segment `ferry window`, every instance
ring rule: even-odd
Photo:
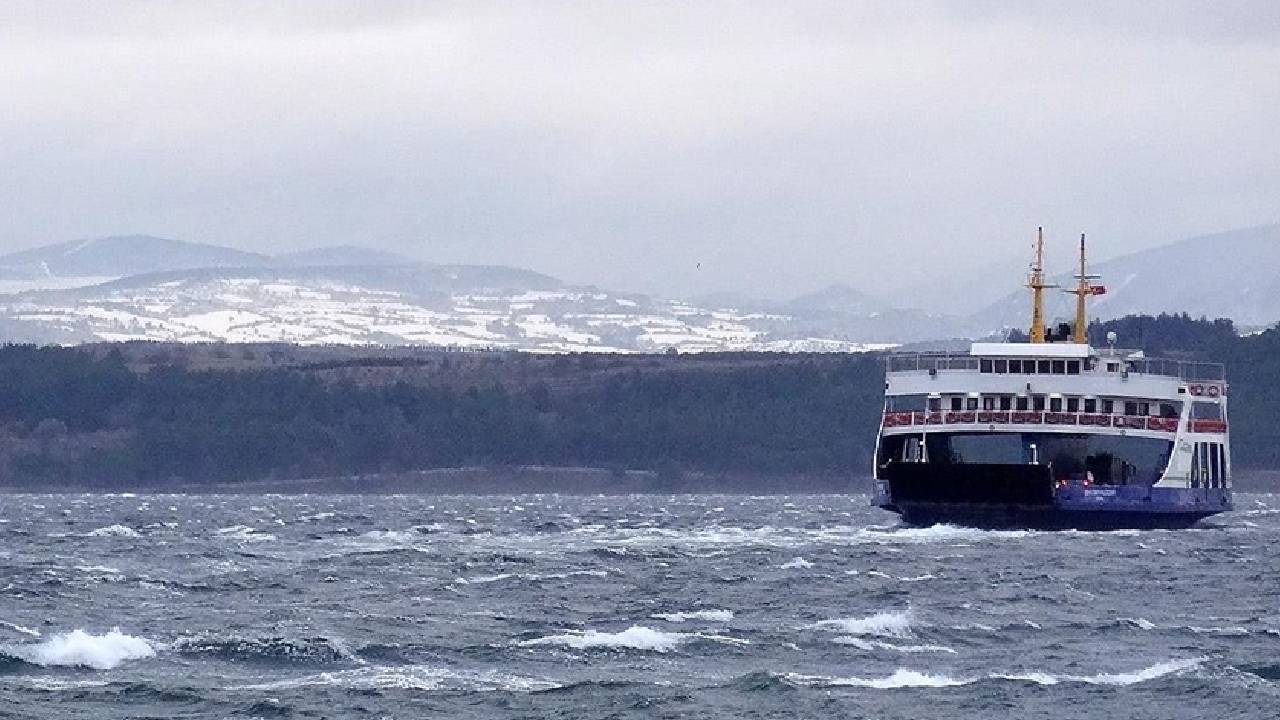
[[[951,411],[959,411],[963,409],[963,398],[959,397],[951,397]]]
[[[1034,395],[1033,406],[1035,411],[1044,411],[1046,403],[1046,396],[1042,395]]]
[[[1210,444],[1210,458],[1211,480],[1211,487],[1219,487],[1220,472],[1218,448],[1218,444]]]
[[[1013,399],[1011,396],[1001,396],[999,400],[999,409],[1003,411],[1008,411],[1012,409]]]
[[[1124,414],[1128,416],[1133,416],[1138,415],[1138,403],[1131,401],[1126,401],[1124,404]]]
[[[1066,399],[1066,411],[1072,413],[1079,412],[1079,398],[1072,397]]]
[[[1038,365],[1037,374],[1051,374],[1051,364],[1049,360],[1045,360],[1038,361]]]
[[[1176,418],[1180,417],[1180,408],[1176,405],[1172,403],[1159,403],[1159,415],[1163,418]]]
[[[977,397],[967,397],[966,408],[968,410],[977,410],[979,401]]]
[[[909,395],[904,395],[890,396],[888,400],[888,410],[894,412],[922,411],[925,409],[927,396],[923,394],[913,394]]]
[[[1008,374],[1008,369],[1009,361],[1004,359],[998,359],[994,361],[994,372],[997,374]]]
[[[1115,409],[1114,405],[1115,405],[1114,401],[1109,399],[1101,400],[1101,412],[1105,414],[1113,414]]]
[[[1077,360],[1071,360],[1066,362],[1066,370],[1067,374],[1076,375],[1080,374],[1080,362]]]
[[[1061,360],[1053,360],[1052,363],[1052,373],[1058,375],[1065,374],[1065,362]]]
[[[1144,402],[1138,402],[1137,405],[1137,415],[1144,416],[1150,415],[1150,403]]]
[[[1207,480],[1209,475],[1209,443],[1199,443],[1198,448],[1200,471],[1200,476],[1202,480]]]
[[[1114,373],[1119,372],[1120,368],[1120,364],[1117,362],[1107,362],[1107,372]]]
[[[982,399],[982,409],[985,411],[991,411],[995,409],[997,399],[993,396],[984,396]]]
[[[1024,360],[1020,362],[1021,371],[1022,374],[1035,374],[1036,370],[1035,365],[1037,364],[1032,360]],[[1012,361],[1016,363],[1017,361]]]
[[[1028,411],[1030,404],[1029,398],[1024,396],[1020,396],[1016,398],[1015,405],[1016,410],[1021,411]]]
[[[1084,412],[1092,414],[1097,412],[1097,400],[1093,398],[1085,398],[1084,401]]]
[[[1192,460],[1192,464],[1190,474],[1190,487],[1195,488],[1199,486],[1200,470],[1200,443],[1196,443],[1193,447]]]
[[[1061,412],[1063,408],[1063,399],[1060,397],[1051,397],[1049,401],[1049,408],[1051,412]]]
[[[980,373],[993,373],[992,364],[992,360],[984,358],[980,360]]]
[[[1192,405],[1192,417],[1195,419],[1222,420],[1222,411],[1221,406],[1216,403],[1206,402],[1194,402]]]
[[[1222,444],[1217,444],[1216,447],[1219,459],[1219,464],[1221,472],[1220,480],[1221,478],[1220,487],[1227,487],[1228,483],[1228,472],[1227,459],[1225,453],[1225,446]]]
[[[941,412],[942,400],[940,397],[930,397],[928,401],[928,408],[929,412]]]
[[[1095,370],[1096,365],[1096,360],[1093,358],[1087,358],[1084,362],[1084,369],[1086,372]]]

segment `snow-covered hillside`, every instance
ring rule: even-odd
[[[550,280],[533,274],[529,283],[514,270],[474,274],[467,283],[458,281],[462,274],[446,268],[423,268],[416,276],[400,271],[366,269],[354,275],[366,283],[336,280],[341,271],[206,271],[165,275],[72,290],[0,297],[0,334],[10,341],[72,342],[133,340],[263,342],[292,342],[306,344],[402,344],[516,349],[549,352],[633,352],[741,350],[788,350],[855,351],[872,346],[831,337],[806,337],[787,332],[792,320],[786,316],[699,308],[685,303],[578,288],[530,288]]]

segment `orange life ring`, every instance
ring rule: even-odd
[[[1219,386],[1215,385],[1209,385],[1207,391],[1208,396],[1215,398],[1219,396],[1221,392]]]
[[[1202,396],[1204,393],[1204,386],[1202,385],[1196,384],[1189,387],[1190,394],[1194,396]]]

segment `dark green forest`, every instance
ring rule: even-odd
[[[74,347],[0,347],[0,485],[27,487],[75,486],[108,489],[399,472],[446,467],[537,465],[649,470],[668,478],[688,472],[785,476],[804,473],[868,475],[883,386],[883,356],[876,354],[847,355],[717,354],[669,356],[545,356],[492,352],[328,353],[284,346],[180,346],[139,344]],[[1090,333],[1100,340],[1115,329],[1126,347],[1141,345],[1167,355],[1220,358],[1228,364],[1236,467],[1280,468],[1275,429],[1280,407],[1280,330],[1239,338],[1228,321],[1202,321],[1179,315],[1095,323]]]

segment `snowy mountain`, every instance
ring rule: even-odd
[[[1193,316],[1230,317],[1240,326],[1266,326],[1280,321],[1280,225],[1270,225],[1192,238],[1172,244],[1094,264],[1089,271],[1100,274],[1107,293],[1090,301],[1091,317],[1109,319],[1137,313],[1186,312]],[[977,328],[1021,327],[1027,323],[1030,300],[1025,290],[1016,290],[974,316],[972,325]],[[1048,309],[1052,317],[1065,318],[1074,312],[1074,299],[1063,292],[1049,298]],[[1065,287],[1075,286],[1069,274],[1054,277],[1052,281]]]
[[[504,267],[415,265],[400,267],[214,268],[138,275],[86,288],[29,292],[0,297],[0,340],[62,343],[132,340],[270,342],[314,344],[403,344],[516,349],[549,352],[579,351],[590,352],[757,350],[847,351],[865,349],[869,345],[840,335],[796,332],[797,320],[783,315],[700,308],[686,303],[565,285],[556,279],[530,271]]]

